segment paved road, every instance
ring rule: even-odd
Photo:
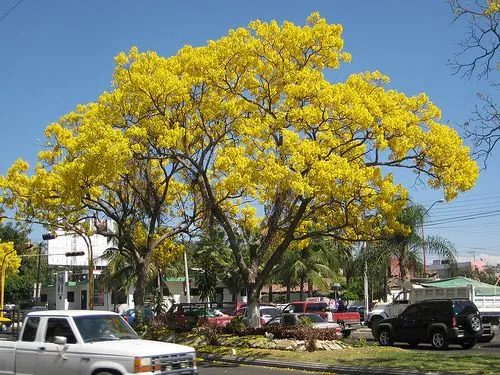
[[[218,375],[222,374],[239,375],[246,375],[250,374],[255,375],[311,375],[317,373],[301,371],[297,371],[290,369],[279,369],[264,367],[241,365],[234,364],[208,363],[200,364],[200,375]]]
[[[447,351],[462,351],[468,354],[491,354],[500,355],[500,334],[497,330],[495,337],[488,343],[480,343],[476,344],[473,348],[468,350],[464,350],[461,346],[457,345],[450,345]],[[367,340],[368,345],[372,345],[376,343],[373,339],[371,333],[370,329],[364,328],[366,329],[361,329],[352,333],[351,338],[355,339],[363,337]],[[406,349],[420,351],[433,350],[430,344],[421,344],[416,348],[410,349],[407,343],[395,343],[395,346]]]

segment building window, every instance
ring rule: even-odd
[[[46,303],[48,299],[48,295],[46,294],[41,294],[40,297],[40,302],[42,302]]]
[[[67,298],[68,302],[74,302],[75,296],[74,291],[68,291],[67,294]]]

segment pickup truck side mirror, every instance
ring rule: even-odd
[[[54,339],[54,343],[60,345],[66,345],[67,343],[67,337],[63,336],[55,336]]]

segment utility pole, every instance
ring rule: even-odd
[[[189,272],[188,270],[187,253],[185,248],[184,253],[184,258],[185,276],[186,294],[187,299],[187,303],[191,303],[190,291]]]
[[[367,263],[365,260],[364,275],[364,299],[365,311],[365,316],[367,316],[366,314],[368,314],[369,310],[369,291],[368,284],[367,267]],[[363,242],[363,253],[366,249],[366,242]]]
[[[38,305],[40,301],[40,282],[41,262],[41,244],[39,244],[38,247],[37,267],[36,287],[35,300],[35,306],[39,306]]]

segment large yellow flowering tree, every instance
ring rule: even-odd
[[[81,107],[47,129],[50,142],[33,177],[26,177],[26,168],[14,168],[9,175],[29,182],[38,178],[47,198],[56,190],[58,198],[77,207],[83,202],[119,223],[122,217],[113,213],[115,209],[131,211],[159,219],[131,230],[123,225],[119,237],[122,242],[130,237],[147,239],[150,243],[177,232],[171,229],[174,222],[194,226],[196,214],[203,214],[205,226],[215,221],[225,231],[237,265],[246,282],[251,325],[259,325],[257,304],[260,292],[271,272],[287,249],[303,248],[313,236],[327,236],[343,241],[373,238],[405,229],[397,220],[397,215],[407,203],[407,192],[403,186],[394,182],[391,167],[413,171],[435,189],[442,189],[447,200],[473,187],[479,171],[455,130],[439,123],[440,110],[423,94],[412,97],[386,88],[390,78],[377,71],[351,75],[345,82],[333,83],[325,79],[324,70],[338,69],[341,63],[350,61],[351,55],[343,51],[342,26],[329,24],[316,13],[310,16],[303,28],[286,21],[281,25],[256,21],[202,47],[185,46],[174,57],[164,58],[153,52],[139,53],[136,48],[117,56],[113,91],[102,95],[96,103]],[[49,190],[45,181],[49,177],[55,179]]]

